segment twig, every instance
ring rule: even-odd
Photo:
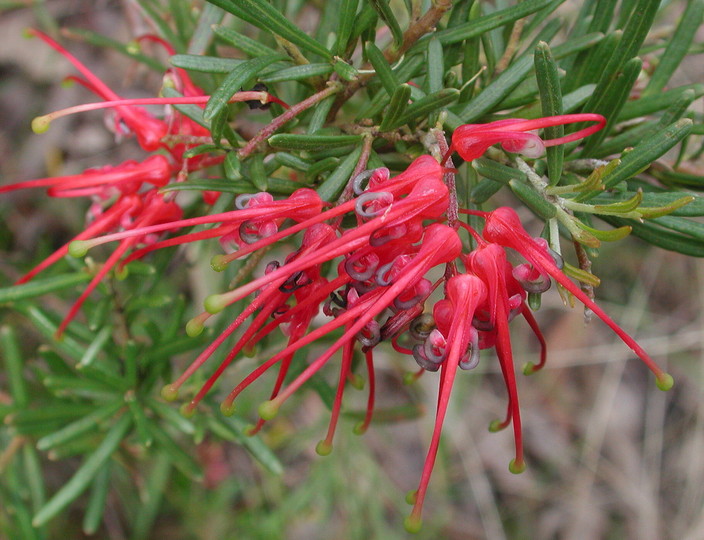
[[[338,83],[329,83],[327,88],[292,106],[282,114],[274,119],[251,139],[238,153],[238,157],[243,160],[249,156],[257,147],[263,141],[269,137],[282,126],[302,112],[319,102],[341,90],[342,86]]]

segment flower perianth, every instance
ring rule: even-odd
[[[514,249],[536,268],[548,274],[606,323],[619,337],[646,365],[653,372],[656,377],[658,387],[663,390],[667,390],[673,386],[672,376],[663,371],[638,343],[620,327],[576,285],[559,269],[551,255],[525,231],[515,210],[508,207],[502,207],[486,214],[486,223],[482,235],[489,241]]]
[[[451,278],[447,283],[446,292],[451,307],[448,319],[451,323],[446,338],[447,345],[441,367],[440,390],[432,438],[425,462],[418,489],[415,493],[413,510],[405,522],[406,529],[410,532],[417,532],[421,527],[421,516],[423,504],[436,458],[441,434],[455,376],[461,360],[472,346],[471,324],[474,313],[486,296],[486,287],[480,279],[470,274],[461,274]]]
[[[500,142],[506,151],[520,153],[533,158],[538,157],[543,154],[545,148],[578,140],[586,137],[602,129],[606,123],[606,118],[597,114],[585,113],[545,117],[531,120],[517,119],[508,119],[500,120],[486,124],[468,124],[458,127],[454,132],[452,138],[452,144],[442,163],[456,150],[465,161],[471,161],[482,156],[490,146]],[[595,124],[568,135],[556,139],[544,140],[530,131],[551,127],[580,122],[596,122]]]
[[[296,349],[302,347],[336,328],[346,324],[351,320],[355,320],[340,338],[320,356],[274,400],[264,403],[260,409],[260,413],[264,418],[273,417],[282,403],[287,399],[307,380],[325,364],[336,351],[343,347],[345,343],[356,336],[373,318],[392,305],[395,299],[404,291],[418,282],[429,269],[454,259],[458,256],[461,250],[461,243],[455,231],[446,225],[432,224],[426,231],[421,248],[413,259],[403,268],[403,273],[397,276],[394,282],[387,286],[376,288],[360,296],[358,301],[338,317],[305,337],[296,345]],[[289,354],[288,347],[275,356]]]
[[[108,166],[95,169],[89,169],[80,174],[45,178],[30,180],[4,186],[0,186],[0,194],[16,190],[43,187],[49,187],[48,194],[54,197],[74,197],[105,194],[110,194],[110,188],[116,188],[123,192],[136,192],[145,182],[160,187],[166,185],[174,172],[173,166],[164,155],[153,155],[141,162],[128,161],[116,166]]]
[[[141,206],[142,202],[138,196],[133,194],[123,196],[114,204],[108,209],[96,218],[88,227],[74,238],[74,241],[89,239],[99,234],[112,229],[117,225],[126,213],[135,213]],[[15,284],[18,285],[29,281],[38,274],[58,261],[68,254],[70,242],[62,246],[20,278]]]

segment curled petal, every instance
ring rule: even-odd
[[[367,170],[358,174],[352,181],[353,190],[356,195],[361,195],[365,190],[364,182],[368,180],[375,174],[376,170]]]
[[[479,353],[480,349],[479,342],[479,333],[475,328],[471,327],[470,330],[470,339],[466,353],[463,356],[459,363],[459,367],[464,370],[470,370],[475,368],[479,362]]]
[[[397,309],[402,310],[410,309],[410,308],[423,301],[428,297],[432,289],[432,283],[428,280],[423,278],[412,288],[412,292],[416,294],[407,299],[403,293],[394,300],[394,305]]]
[[[367,281],[374,275],[379,263],[379,258],[377,254],[372,252],[365,253],[360,251],[351,255],[345,262],[345,270],[350,277],[358,281]]]
[[[423,353],[427,359],[435,363],[440,363],[445,359],[447,342],[441,331],[433,328],[423,345]]]
[[[358,216],[363,219],[372,219],[384,213],[387,209],[389,205],[393,203],[394,197],[391,193],[383,191],[378,192],[370,192],[364,193],[357,198],[355,205],[355,211]]]
[[[424,313],[416,318],[410,323],[409,332],[414,339],[421,340],[426,340],[431,332],[431,331],[435,329],[435,321],[433,317],[430,313]]]
[[[539,271],[527,263],[516,266],[513,270],[513,276],[526,291],[530,293],[541,293],[547,291],[551,285],[551,281],[549,275]]]
[[[418,344],[413,347],[412,352],[414,358],[419,366],[423,369],[427,371],[434,372],[439,371],[440,363],[430,361],[425,355],[423,345]]]
[[[380,326],[377,321],[372,319],[356,336],[357,340],[365,347],[373,347],[379,343],[381,339]]]
[[[370,235],[369,240],[370,245],[374,247],[379,247],[391,241],[401,239],[407,235],[407,227],[403,224],[393,226],[383,227],[375,231]]]

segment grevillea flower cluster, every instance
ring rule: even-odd
[[[98,244],[119,243],[59,326],[59,335],[78,312],[82,303],[109,271],[162,248],[210,239],[219,239],[224,251],[212,260],[213,269],[220,272],[229,264],[285,240],[299,243],[281,260],[266,260],[263,275],[233,289],[207,297],[203,312],[188,322],[187,334],[197,336],[211,317],[221,312],[233,320],[177,379],[163,388],[162,397],[177,400],[180,389],[237,330],[240,336],[198,392],[181,409],[191,415],[227,367],[268,335],[281,333],[287,342],[275,355],[265,359],[226,395],[220,410],[227,415],[234,414],[238,396],[270,369],[279,370],[269,399],[258,408],[260,418],[249,432],[255,435],[305,382],[340,354],[338,383],[327,433],[317,447],[318,454],[330,454],[347,382],[357,383],[359,376],[353,372],[353,358],[359,349],[365,358],[369,393],[365,417],[354,429],[358,434],[367,431],[374,414],[375,384],[374,353],[384,341],[416,367],[409,380],[436,371],[439,389],[434,431],[406,525],[411,532],[420,529],[422,510],[455,377],[494,357],[480,351],[494,350],[509,396],[505,416],[492,424],[492,431],[512,426],[516,452],[508,468],[516,474],[525,469],[515,363],[510,336],[511,321],[522,317],[532,330],[541,348],[540,361],[523,369],[529,375],[546,365],[546,344],[527,301],[528,294],[545,292],[554,280],[607,324],[653,373],[661,389],[672,387],[672,378],[577,285],[565,275],[561,256],[544,241],[527,233],[514,210],[505,206],[486,212],[454,207],[453,169],[447,160],[456,151],[466,162],[481,157],[491,145],[501,144],[506,151],[538,158],[547,147],[580,140],[605,126],[605,118],[595,114],[563,115],[532,120],[510,119],[458,127],[442,163],[427,154],[419,157],[397,175],[382,167],[359,174],[350,180],[350,199],[333,206],[323,201],[314,189],[302,188],[281,201],[264,192],[237,196],[234,210],[184,219],[175,198],[158,189],[192,171],[218,163],[216,157],[185,158],[189,136],[208,136],[207,130],[171,110],[163,120],[138,107],[140,103],[120,98],[50,38],[34,32],[72,62],[84,78],[74,78],[109,103],[115,115],[115,130],[133,132],[144,150],[153,154],[142,161],[90,170],[78,175],[29,181],[0,188],[0,192],[29,187],[46,187],[52,197],[89,197],[93,200],[86,229],[19,280],[24,283],[68,253],[81,257]],[[340,337],[309,362],[292,381],[285,382],[296,352],[339,330]],[[184,101],[203,103],[208,99],[181,70],[175,70],[167,75],[184,93]],[[558,139],[544,140],[536,132],[542,128],[578,123],[588,126]],[[270,101],[276,99],[264,92],[243,92],[236,99]],[[476,229],[457,218],[463,213],[481,217],[483,226]],[[247,307],[239,313],[230,313],[230,305],[247,298]],[[35,121],[35,129],[42,130],[59,113]],[[179,232],[188,227],[210,224],[216,226],[197,232]],[[512,264],[507,253],[518,254],[524,262]],[[106,104],[75,108],[88,111]]]

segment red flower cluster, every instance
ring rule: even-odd
[[[1,191],[30,187],[48,187],[51,197],[89,196],[94,199],[90,223],[71,245],[64,246],[21,279],[26,281],[69,252],[79,257],[95,245],[118,240],[119,245],[67,315],[58,332],[62,332],[91,291],[113,266],[141,257],[154,249],[213,238],[237,249],[214,258],[212,267],[221,271],[228,263],[302,232],[300,246],[281,261],[269,261],[263,275],[242,286],[207,298],[204,312],[193,319],[186,329],[191,336],[200,332],[208,318],[251,294],[250,303],[173,384],[166,385],[162,393],[166,399],[176,399],[179,389],[239,327],[244,331],[224,360],[183,411],[189,415],[236,356],[274,332],[282,331],[288,344],[252,371],[223,401],[222,412],[233,414],[237,396],[268,370],[278,365],[278,375],[269,399],[259,407],[260,421],[250,431],[255,434],[266,420],[273,418],[287,399],[340,351],[343,355],[329,430],[316,449],[323,455],[331,451],[346,382],[359,379],[351,370],[354,351],[359,347],[365,356],[369,382],[367,414],[355,431],[364,433],[372,418],[374,403],[374,349],[386,340],[399,352],[413,358],[420,368],[416,375],[439,371],[439,394],[435,427],[407,528],[412,531],[420,527],[422,506],[435,461],[442,428],[457,369],[470,370],[480,362],[480,349],[495,349],[509,397],[506,416],[491,426],[497,430],[512,424],[516,448],[509,469],[516,474],[524,470],[520,412],[509,324],[518,314],[525,318],[541,344],[541,361],[525,370],[530,374],[546,364],[545,342],[526,302],[528,292],[545,292],[553,279],[593,311],[647,364],[663,390],[672,386],[672,378],[656,365],[647,353],[561,271],[561,257],[549,249],[546,242],[529,236],[512,209],[503,207],[491,212],[464,211],[485,218],[482,233],[448,216],[451,194],[444,176],[453,173],[428,155],[417,158],[406,170],[393,178],[385,167],[361,174],[352,180],[353,199],[329,208],[312,189],[301,189],[279,202],[266,193],[238,196],[234,211],[182,220],[180,206],[157,190],[179,174],[213,164],[213,158],[185,159],[186,143],[165,143],[176,135],[208,135],[200,126],[173,112],[163,121],[119,97],[50,38],[34,32],[70,60],[86,79],[76,79],[114,106],[116,130],[129,129],[148,153],[163,149],[140,163],[132,162],[72,176],[31,181],[4,187]],[[456,150],[467,162],[480,156],[493,144],[536,158],[548,146],[577,140],[601,129],[606,121],[600,115],[580,114],[530,120],[510,119],[483,125],[465,125],[455,131],[448,155]],[[284,382],[295,353],[339,328],[343,334],[285,387]],[[533,130],[576,122],[595,122],[589,127],[559,139],[543,141]],[[208,100],[184,73],[176,70],[170,75],[188,97]],[[159,234],[201,224],[219,224],[215,228],[160,240]],[[514,267],[506,258],[507,247],[519,253],[527,262]],[[464,229],[476,248],[466,249],[460,236]],[[313,322],[321,310],[327,321],[321,325]]]
[[[504,206],[492,212],[462,211],[482,216],[486,221],[481,235],[466,224],[446,225],[450,196],[443,176],[449,171],[429,156],[421,156],[395,178],[385,168],[368,171],[352,180],[356,198],[327,210],[315,191],[303,188],[284,201],[275,201],[266,193],[238,196],[235,211],[130,230],[72,244],[71,251],[80,255],[94,245],[203,223],[220,223],[217,228],[172,238],[134,252],[132,258],[163,246],[216,237],[239,246],[234,252],[214,257],[213,267],[221,271],[228,263],[299,232],[304,232],[300,246],[283,261],[269,261],[263,276],[233,290],[206,298],[205,311],[189,323],[188,332],[196,335],[210,316],[254,293],[251,303],[176,381],[163,389],[163,397],[176,400],[179,389],[232,333],[254,317],[222,363],[182,411],[190,415],[220,375],[243,349],[249,349],[278,328],[289,339],[286,346],[251,372],[223,401],[222,412],[232,415],[237,396],[266,371],[278,365],[279,372],[270,399],[259,407],[260,418],[252,433],[276,415],[282,404],[338,352],[342,351],[338,386],[328,433],[316,448],[320,454],[330,453],[346,381],[356,380],[351,370],[354,348],[360,348],[366,359],[370,390],[366,418],[355,430],[364,433],[372,419],[374,399],[374,349],[386,340],[399,352],[414,358],[420,368],[417,376],[426,371],[440,371],[440,390],[435,428],[407,529],[416,530],[438,447],[440,435],[457,368],[468,370],[478,365],[481,349],[495,349],[508,391],[507,416],[491,425],[495,431],[512,425],[517,450],[509,468],[514,474],[525,470],[522,446],[521,421],[509,324],[518,314],[524,317],[542,345],[541,360],[524,371],[530,374],[545,365],[545,342],[526,302],[528,292],[544,292],[554,279],[601,318],[653,371],[661,388],[670,388],[673,379],[656,365],[647,353],[561,271],[562,260],[543,240],[530,237],[521,224],[515,211]],[[512,151],[530,151],[555,143],[522,131],[571,122],[594,121],[598,123],[577,134],[587,135],[604,124],[599,115],[570,115],[529,121],[513,120],[460,128],[454,135],[452,148],[471,160],[496,141]],[[339,328],[344,333],[285,387],[283,383],[295,352]],[[519,253],[527,261],[514,267],[506,258],[507,247]],[[465,251],[460,235],[461,225],[475,242],[477,248]],[[338,260],[333,278],[323,274],[323,264]],[[426,304],[436,289],[443,290],[443,299],[435,300],[431,313]],[[312,323],[320,309],[329,320],[317,328]],[[429,272],[439,267],[442,271],[430,281]],[[296,223],[280,230],[287,218]],[[341,226],[353,216],[354,226]],[[574,140],[576,133],[559,141]]]
[[[182,181],[189,173],[220,163],[224,157],[205,154],[187,158],[186,151],[196,145],[193,141],[211,136],[207,129],[172,109],[168,109],[164,118],[158,118],[139,105],[205,104],[210,97],[194,84],[183,69],[171,69],[164,75],[168,83],[185,95],[180,98],[123,99],[62,46],[41,31],[28,30],[29,35],[38,37],[68,60],[83,77],[69,76],[67,80],[77,82],[105,101],[80,105],[35,118],[31,126],[39,134],[47,130],[52,120],[74,113],[102,109],[113,110],[112,124],[116,135],[134,135],[141,148],[153,154],[140,162],[130,160],[118,165],[85,170],[82,174],[38,179],[0,186],[0,193],[29,188],[46,187],[48,195],[54,197],[89,197],[92,202],[87,218],[89,224],[74,240],[81,241],[114,231],[130,231],[178,220],[183,213],[173,194],[164,196],[158,189],[173,181]],[[139,246],[154,244],[159,238],[150,233],[131,235],[123,241],[93,278],[57,329],[57,336],[61,335],[80,309],[85,300],[100,282],[125,255]],[[67,243],[61,247],[22,277],[16,284],[24,283],[65,256],[69,252]],[[260,100],[264,102],[275,101],[285,106],[283,102],[265,92],[238,92],[231,101]],[[153,41],[165,47],[170,54],[176,53],[169,44],[157,36],[141,36],[140,41]]]

